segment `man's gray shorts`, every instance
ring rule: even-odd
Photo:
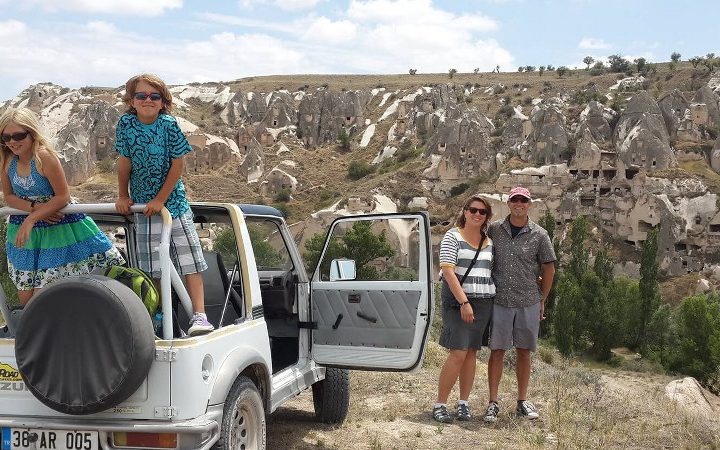
[[[490,350],[507,350],[513,347],[535,351],[537,344],[540,321],[540,303],[526,307],[511,308],[495,304],[493,310],[493,315],[491,336],[489,346]]]

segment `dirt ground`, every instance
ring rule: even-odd
[[[720,426],[694,417],[665,396],[664,387],[672,378],[662,375],[613,370],[606,368],[588,368],[579,363],[566,360],[548,350],[541,356],[535,355],[530,391],[531,400],[538,406],[542,417],[532,422],[514,416],[515,384],[511,357],[506,360],[506,370],[500,390],[501,415],[498,423],[491,425],[483,423],[481,417],[487,396],[486,369],[487,354],[481,354],[473,394],[470,399],[474,417],[472,421],[442,425],[431,420],[430,409],[435,399],[437,376],[444,357],[443,350],[433,344],[424,369],[415,374],[351,372],[351,402],[347,422],[336,427],[315,422],[311,393],[305,393],[282,406],[268,418],[268,449],[374,449],[523,448],[717,448],[720,437]],[[457,394],[454,390],[449,402],[454,405]]]

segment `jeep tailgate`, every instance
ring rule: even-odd
[[[92,418],[105,419],[160,419],[167,418],[165,412],[170,403],[170,359],[164,356],[170,353],[171,343],[167,341],[156,341],[156,357],[145,380],[138,390],[125,401],[105,411],[96,414],[81,416],[72,416],[52,410],[34,397],[25,384],[17,368],[14,349],[14,339],[0,339],[0,417],[11,418],[28,416],[33,417],[73,417],[80,421]]]

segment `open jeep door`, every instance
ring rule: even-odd
[[[311,310],[313,323],[311,352],[313,360],[322,365],[356,369],[410,371],[421,365],[430,326],[433,306],[430,230],[427,213],[417,212],[355,216],[336,219],[331,225],[311,281]]]

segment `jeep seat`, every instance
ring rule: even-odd
[[[202,251],[208,267],[205,271],[201,272],[204,286],[205,306],[205,311],[209,322],[217,328],[226,325],[234,323],[238,318],[242,317],[242,299],[235,289],[231,287],[223,261],[219,253],[212,251]],[[183,307],[177,307],[177,314],[178,323],[183,330],[187,329],[190,319],[185,311]],[[226,295],[230,288],[230,296],[223,320],[222,324],[219,323],[221,318]]]

